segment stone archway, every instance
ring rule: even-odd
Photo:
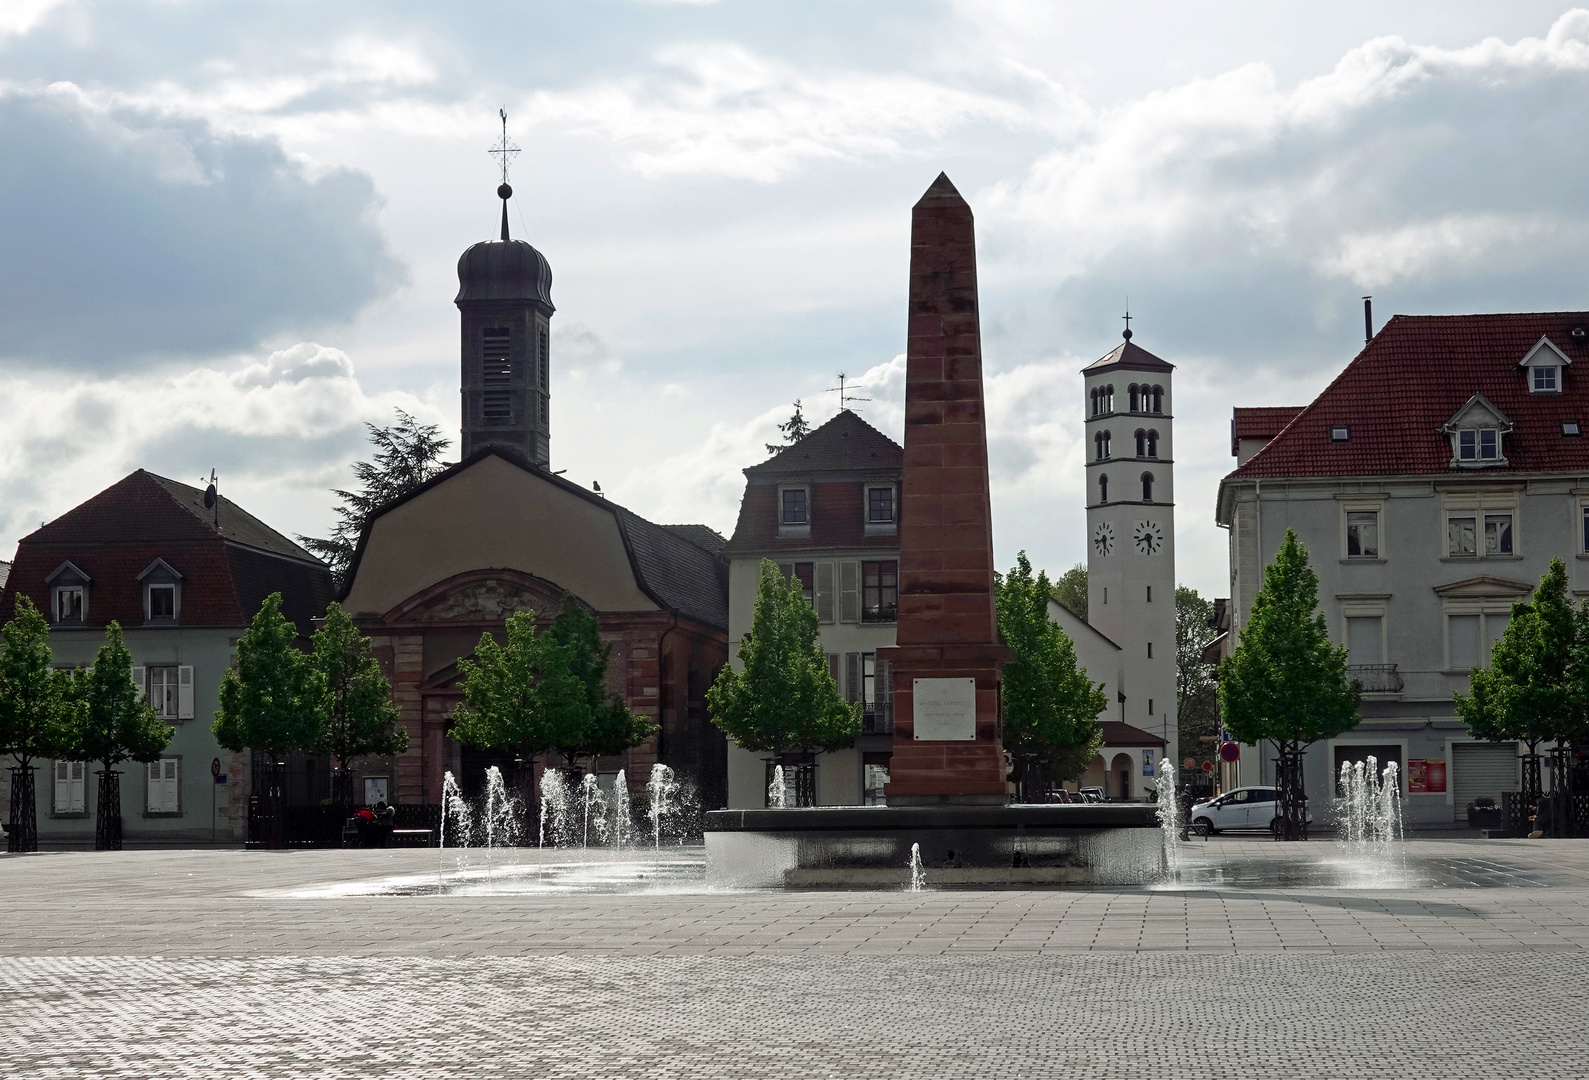
[[[1128,753],[1116,753],[1110,762],[1109,771],[1110,783],[1105,787],[1109,797],[1124,801],[1132,798],[1132,779],[1133,759]]]

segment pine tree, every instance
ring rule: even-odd
[[[371,652],[370,639],[361,632],[337,603],[329,605],[324,622],[314,635],[311,662],[323,681],[326,695],[319,750],[330,755],[337,763],[340,802],[351,803],[352,793],[348,786],[350,762],[366,756],[390,756],[402,754],[409,746],[409,735],[399,722],[400,711],[392,699],[390,684]]]
[[[751,631],[740,644],[738,654],[743,671],[725,665],[706,695],[713,723],[742,748],[755,752],[835,750],[853,745],[861,730],[861,706],[843,701],[817,637],[818,617],[797,580],[785,577],[774,563],[763,559]]]
[[[440,436],[440,426],[419,424],[416,418],[398,408],[396,424],[382,427],[366,422],[370,440],[376,452],[372,461],[354,462],[353,472],[361,487],[358,491],[333,490],[341,504],[334,509],[338,519],[330,538],[297,537],[305,547],[328,563],[339,586],[350,568],[357,544],[369,517],[381,507],[422,485],[444,467],[439,458],[451,443]]]
[[[68,738],[77,705],[71,691],[71,678],[67,672],[52,669],[48,623],[26,594],[16,594],[14,616],[3,626],[4,643],[0,647],[0,752],[11,756],[15,763],[11,793],[10,819],[14,826],[8,845],[12,851],[37,851],[37,820],[33,760],[57,756]]]
[[[784,442],[780,444],[764,444],[770,456],[776,454],[809,435],[811,428],[809,422],[803,417],[801,400],[794,401],[794,412],[788,421],[778,424],[778,430],[783,433]]]
[[[1281,753],[1279,831],[1287,838],[1305,837],[1306,813],[1300,758],[1309,744],[1348,731],[1358,723],[1356,687],[1346,679],[1347,650],[1331,641],[1324,616],[1317,604],[1318,580],[1294,531],[1289,529],[1274,559],[1265,569],[1264,579],[1237,647],[1220,667],[1219,702],[1224,724],[1236,739],[1253,746],[1270,739]]]
[[[1076,564],[1053,582],[1051,589],[1052,598],[1083,621],[1088,621],[1089,615],[1088,584],[1088,570],[1083,564]]]
[[[1061,627],[1049,617],[1048,603],[1054,594],[1045,572],[1034,577],[1025,551],[1018,553],[1017,566],[998,580],[995,597],[1000,637],[1013,654],[1003,673],[1003,743],[1016,762],[1024,789],[1047,780],[1071,780],[1081,776],[1101,745],[1102,730],[1097,717],[1109,704],[1101,683],[1095,685],[1077,665],[1073,644]]]
[[[145,763],[157,761],[175,736],[174,728],[159,718],[132,677],[132,656],[125,646],[120,625],[113,620],[106,628],[106,643],[98,649],[93,669],[73,671],[72,692],[79,706],[74,712],[60,756],[76,761],[97,762],[99,767],[96,849],[121,850],[122,824],[119,775],[114,766],[126,761]]]

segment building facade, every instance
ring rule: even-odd
[[[124,838],[129,842],[243,841],[251,770],[247,755],[221,749],[211,731],[221,678],[235,661],[235,643],[269,593],[281,592],[284,612],[306,640],[333,594],[332,576],[325,564],[221,495],[207,506],[204,491],[140,470],[22,539],[0,601],[4,619],[12,615],[18,595],[25,595],[49,618],[51,651],[58,667],[91,666],[111,621],[119,622],[134,663],[134,679],[160,716],[176,730],[174,740],[158,762],[121,765]],[[93,762],[43,761],[35,778],[39,837],[43,843],[93,844],[98,783]],[[0,798],[9,806],[9,789]]]
[[[1589,313],[1393,317],[1327,388],[1254,447],[1269,419],[1236,413],[1232,444],[1240,464],[1220,485],[1216,520],[1229,531],[1230,583],[1228,651],[1239,639],[1263,576],[1288,528],[1297,532],[1319,577],[1319,601],[1333,635],[1349,649],[1350,674],[1362,684],[1361,721],[1353,731],[1308,750],[1304,781],[1315,806],[1330,794],[1340,762],[1366,756],[1399,761],[1409,822],[1433,824],[1465,820],[1467,804],[1518,787],[1518,746],[1472,740],[1456,715],[1452,694],[1467,689],[1470,669],[1485,665],[1515,601],[1527,598],[1554,556],[1566,562],[1575,596],[1589,596],[1589,454],[1582,427],[1589,419]],[[1272,750],[1244,748],[1236,783],[1270,783],[1273,776]]]
[[[750,632],[763,559],[777,563],[784,573],[798,579],[819,615],[819,636],[833,676],[846,700],[863,704],[863,732],[855,748],[818,754],[811,785],[791,789],[791,799],[818,805],[883,805],[893,739],[889,673],[877,663],[876,651],[894,646],[898,595],[900,481],[903,467],[903,448],[847,409],[766,462],[745,469],[746,487],[736,527],[724,551],[729,561],[729,641],[739,642]],[[732,745],[729,749],[729,807],[765,807],[771,770],[779,761],[777,755],[755,754]]]
[[[1134,344],[1128,329],[1121,345],[1085,369],[1086,520],[1088,533],[1088,623],[1122,650],[1116,698],[1121,711],[1114,719],[1162,740],[1161,746],[1177,746],[1175,614],[1175,522],[1173,460],[1173,366]]]

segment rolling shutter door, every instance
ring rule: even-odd
[[[1454,814],[1458,819],[1465,818],[1467,805],[1479,797],[1489,797],[1500,807],[1502,792],[1516,790],[1518,786],[1518,761],[1516,743],[1452,743],[1452,786]]]

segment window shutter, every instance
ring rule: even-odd
[[[146,812],[155,813],[162,812],[163,794],[162,779],[162,761],[158,759],[148,763],[146,767]]]
[[[179,809],[179,760],[175,758],[166,758],[161,761],[163,775],[162,779],[163,789],[163,811],[169,813],[176,813]]]
[[[833,623],[835,619],[835,565],[832,561],[818,562],[815,567],[816,605],[820,623]]]
[[[778,568],[781,574],[787,579],[793,577],[795,572],[794,565],[791,561],[791,563],[778,563]]]
[[[86,763],[73,761],[70,765],[69,796],[68,800],[69,812],[74,813],[82,813],[85,808],[85,797]]]
[[[53,808],[55,813],[67,813],[68,793],[67,787],[69,783],[70,763],[63,761],[56,761],[54,767],[54,781]]]
[[[134,665],[131,670],[132,681],[141,696],[147,701],[147,692],[146,669],[144,665]]]
[[[856,623],[860,621],[859,562],[854,560],[846,560],[839,563],[840,589],[839,621],[847,623]]]
[[[179,678],[178,719],[193,719],[194,700],[193,671],[192,666],[181,666],[178,670]]]
[[[839,654],[832,653],[828,653],[827,658],[829,673],[833,680],[836,687],[841,685],[840,658]]]
[[[845,699],[852,703],[861,699],[861,653],[846,653],[846,680]]]

